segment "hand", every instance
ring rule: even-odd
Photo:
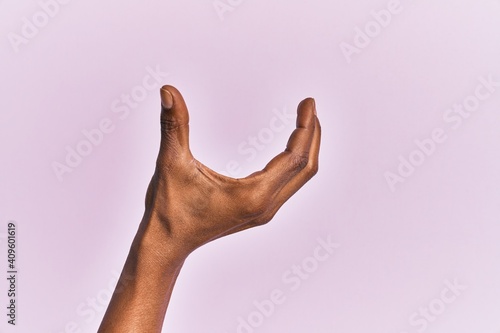
[[[223,236],[266,223],[271,220],[281,206],[300,188],[317,173],[321,130],[315,108],[315,101],[311,98],[306,99],[299,104],[297,112],[297,127],[291,135],[285,150],[270,161],[262,171],[256,172],[245,178],[235,179],[218,174],[195,159],[191,153],[189,145],[189,115],[184,99],[177,89],[171,86],[164,86],[161,90],[162,107],[161,114],[161,144],[155,172],[149,185],[146,197],[146,214],[141,227],[144,232],[150,234],[149,246],[160,259],[164,257],[185,259],[192,251],[206,243]]]
[[[161,144],[155,172],[147,190],[145,214],[135,237],[116,288],[100,327],[98,333],[161,333],[166,312],[176,280],[187,256],[198,247],[217,238],[268,222],[288,198],[317,173],[320,141],[320,125],[316,115],[314,99],[309,98],[299,103],[297,125],[288,142],[286,150],[271,160],[263,170],[242,179],[234,179],[218,174],[196,160],[189,150],[189,117],[187,108],[181,95],[174,87],[164,86],[161,91],[162,102],[161,119]]]

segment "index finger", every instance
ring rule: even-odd
[[[279,192],[292,178],[305,168],[308,163],[316,125],[316,108],[314,99],[308,98],[300,103],[297,109],[297,115],[296,128],[292,133],[288,141],[285,151],[279,154],[270,161],[261,172],[260,172],[249,177],[256,177],[265,181],[269,187],[269,190],[275,193]]]

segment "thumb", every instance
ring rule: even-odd
[[[174,86],[166,85],[160,89],[161,101],[161,144],[161,150],[173,148],[176,150],[189,151],[189,114],[184,99],[178,90]]]

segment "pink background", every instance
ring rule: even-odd
[[[258,333],[275,332],[413,333],[417,332],[500,333],[500,112],[499,86],[456,130],[443,118],[448,109],[474,95],[482,77],[500,81],[500,1],[401,0],[398,7],[390,1],[262,1],[223,0],[227,11],[219,15],[212,1],[72,1],[47,7],[54,17],[44,16],[40,3],[55,2],[1,0],[0,5],[0,150],[3,158],[0,167],[0,258],[6,258],[5,233],[9,219],[18,222],[19,268],[18,326],[12,328],[1,311],[0,332],[96,332],[143,212],[144,195],[154,167],[159,141],[159,82],[144,96],[139,95],[148,67],[167,73],[160,84],[174,84],[184,95],[191,112],[191,148],[197,158],[215,170],[228,175],[227,162],[237,161],[241,177],[260,168],[284,147],[295,121],[288,119],[282,132],[266,130],[277,112],[293,112],[302,98],[315,96],[323,131],[320,173],[291,199],[268,225],[216,241],[195,252],[186,263],[178,281],[166,319],[164,332]],[[96,129],[104,118],[115,126],[78,166],[58,180],[52,168],[53,162],[64,163],[67,146],[74,148],[85,138],[81,131]],[[400,155],[406,159],[419,148],[414,141],[431,138],[434,128],[441,128],[446,136],[405,181],[390,188],[384,175],[388,172],[397,173]],[[330,238],[341,246],[312,270],[295,291],[284,279],[294,264],[310,263],[319,239]],[[372,12],[390,7],[398,10],[380,31],[372,30],[372,41],[347,61],[339,46],[354,43],[356,27],[377,29]],[[134,91],[142,99],[123,120],[112,108],[113,102]],[[259,313],[254,301],[263,303],[278,288],[285,298],[267,317]],[[265,142],[254,158],[237,150],[259,133]],[[42,26],[15,48],[10,40],[23,37],[23,17]],[[0,281],[0,306],[5,312],[7,283],[3,277]],[[240,317],[259,326],[238,329]],[[453,295],[446,283],[456,283],[464,288]],[[418,312],[431,307],[432,319],[424,319]],[[2,270],[6,271],[6,259],[0,259]]]

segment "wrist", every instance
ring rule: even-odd
[[[183,264],[190,252],[182,243],[176,241],[166,230],[162,222],[157,218],[146,212],[135,237],[131,247],[131,251],[137,258],[138,262],[145,265],[153,265],[156,267],[167,270],[178,270]]]
[[[162,238],[154,221],[143,219],[133,242],[122,272],[99,332],[118,332],[122,333],[137,332],[160,332],[173,287],[186,257],[175,251],[167,239]]]

